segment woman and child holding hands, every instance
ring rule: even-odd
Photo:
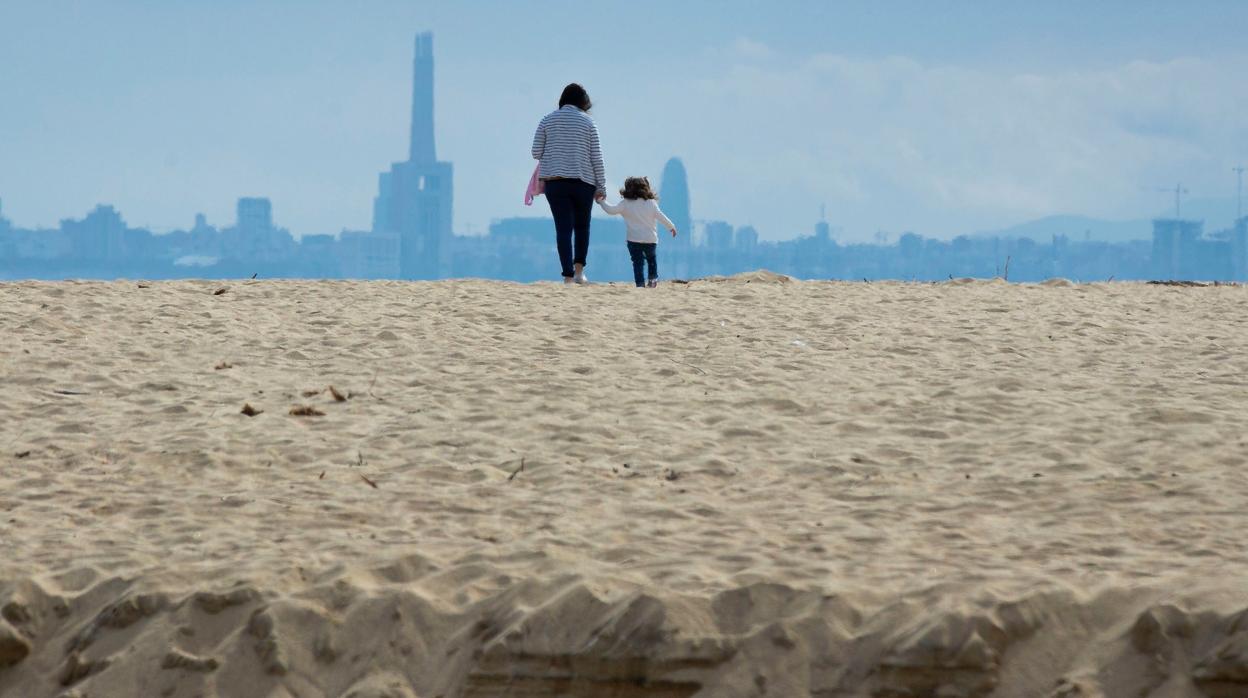
[[[657,262],[657,224],[661,222],[674,237],[677,233],[675,227],[659,208],[656,197],[646,177],[628,177],[620,191],[622,202],[614,205],[607,203],[605,173],[596,126],[588,113],[592,104],[582,85],[571,83],[564,88],[559,101],[559,108],[542,118],[536,130],[532,146],[532,156],[539,161],[526,193],[526,205],[538,194],[545,194],[555,222],[556,242],[565,284],[588,284],[584,271],[588,251],[592,205],[596,200],[605,212],[624,217],[627,230],[627,245],[632,262],[636,287],[656,287],[658,279]]]

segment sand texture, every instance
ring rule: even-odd
[[[328,282],[0,283],[0,697],[518,698],[925,697],[1248,697],[1248,289],[1064,283],[814,283],[761,274],[644,289],[480,282]]]

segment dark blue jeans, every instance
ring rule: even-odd
[[[632,261],[635,283],[637,287],[645,287],[646,278],[643,274],[643,265],[648,266],[649,280],[657,280],[658,276],[657,269],[657,243],[643,243],[628,241],[627,246]]]
[[[544,193],[553,215],[556,232],[556,243],[564,277],[574,276],[573,264],[585,265],[589,244],[591,215],[595,186],[577,179],[558,179],[545,182]]]

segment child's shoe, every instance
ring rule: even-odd
[[[657,288],[658,283],[658,279],[654,278],[647,281],[647,288]]]
[[[588,277],[584,274],[583,265],[578,264],[574,266],[575,273],[573,279],[574,283],[579,284],[588,284],[589,282]]]

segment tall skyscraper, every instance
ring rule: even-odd
[[[662,173],[659,196],[661,208],[677,228],[680,234],[676,241],[678,245],[688,247],[691,243],[691,224],[690,201],[686,172],[682,162],[679,158],[673,157],[666,164]]]
[[[693,239],[692,221],[690,210],[690,199],[685,168],[680,158],[672,157],[666,164],[662,173],[659,194],[661,208],[677,228],[678,236],[674,239],[664,241],[663,245],[669,252],[664,253],[668,260],[665,264],[670,269],[669,274],[674,278],[688,277],[691,271],[691,254]]]
[[[433,110],[434,99],[433,92],[434,69],[432,33],[424,33],[416,36],[413,72],[413,90],[411,115],[409,160],[413,162],[436,162]]]
[[[434,135],[433,64],[433,38],[431,32],[416,35],[415,48],[409,161],[393,164],[389,171],[380,174],[378,195],[374,202],[373,234],[397,236],[399,255],[399,277],[405,279],[433,279],[445,276],[450,272],[452,234],[453,168],[451,163],[437,161]]]

